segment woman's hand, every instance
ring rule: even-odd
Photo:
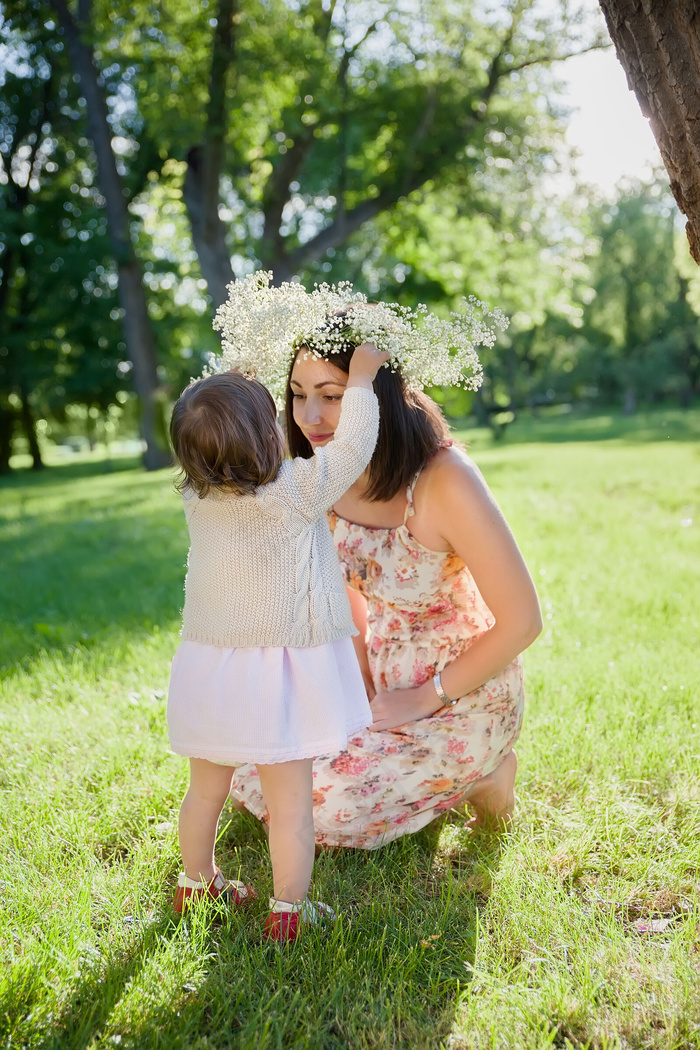
[[[442,707],[431,679],[422,686],[377,693],[371,703],[373,723],[368,729],[373,732],[387,731],[407,723],[427,717],[434,713]]]

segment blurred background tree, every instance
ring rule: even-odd
[[[22,428],[36,469],[42,465],[36,429],[36,417],[63,419],[69,404],[77,402],[106,411],[123,387],[119,377],[120,332],[112,317],[115,305],[114,276],[99,193],[95,189],[90,148],[77,122],[79,101],[70,70],[60,62],[47,32],[33,39],[31,45],[15,39],[14,68],[7,71],[0,89],[0,150],[4,174],[0,203],[2,222],[0,309],[2,340],[0,347],[0,470],[7,470],[14,427]]]
[[[296,4],[274,0],[161,0],[132,6],[124,2],[7,1],[0,37],[5,72],[0,79],[0,307],[0,470],[7,469],[14,433],[40,465],[42,439],[75,439],[78,427],[89,442],[135,433],[144,399],[151,399],[146,465],[158,466],[169,402],[217,346],[210,319],[230,280],[263,265],[279,279],[350,280],[369,294],[448,310],[469,293],[496,303],[512,316],[511,328],[484,360],[486,382],[477,396],[458,391],[434,391],[453,417],[474,414],[498,433],[518,412],[558,404],[619,404],[627,409],[670,396],[687,406],[698,393],[698,279],[683,259],[672,199],[660,182],[628,186],[615,201],[602,202],[578,186],[564,199],[553,178],[567,163],[563,142],[566,114],[558,100],[557,69],[566,56],[601,45],[601,27],[564,0],[540,16],[535,0],[510,0],[489,5],[463,0],[404,5],[391,0],[309,0]],[[94,66],[94,88],[103,100],[108,150],[128,217],[128,245],[111,231],[85,84],[66,33],[67,18],[73,18]],[[149,321],[145,347],[135,352],[124,333],[128,306],[119,290],[127,251]]]

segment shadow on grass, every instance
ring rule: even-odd
[[[110,1015],[130,985],[137,981],[157,943],[173,928],[172,917],[164,917],[155,923],[136,927],[135,935],[128,946],[109,944],[107,961],[96,948],[79,960],[78,976],[62,1000],[60,1010],[53,1010],[47,1015],[48,1025],[44,1020],[47,981],[44,967],[27,960],[20,970],[15,972],[9,994],[4,997],[2,1013],[2,1029],[8,1045],[31,1046],[37,1050],[62,1050],[87,1047],[100,1039],[108,1023]],[[123,941],[123,933],[119,930],[119,938]]]
[[[116,457],[110,461],[88,460],[58,465],[39,472],[23,470],[0,480],[0,492],[6,492],[7,537],[3,545],[5,570],[0,586],[0,599],[8,625],[0,646],[0,666],[14,667],[46,650],[116,645],[129,630],[148,632],[156,625],[176,625],[181,608],[187,538],[178,498],[166,499],[160,486],[173,476],[170,470],[147,474],[141,471],[136,457]],[[482,431],[467,431],[466,438],[474,437],[474,448],[511,448],[517,444],[615,441],[626,445],[655,441],[685,442],[700,439],[700,411],[660,408],[632,416],[571,414],[539,419],[523,414],[497,444]],[[498,468],[497,460],[489,465],[490,478]]]
[[[83,971],[63,1003],[60,1013],[32,1044],[40,1050],[116,1045],[135,1050],[155,1048],[236,1047],[260,1050],[299,1045],[311,1050],[337,1050],[351,1046],[437,1050],[450,1035],[459,996],[469,982],[476,949],[480,899],[470,886],[464,853],[460,872],[433,878],[442,821],[374,852],[348,851],[323,860],[315,877],[317,893],[337,905],[342,917],[327,930],[306,929],[301,942],[283,947],[267,944],[261,936],[268,902],[263,892],[269,867],[262,831],[238,814],[222,847],[225,854],[233,849],[247,871],[261,865],[258,887],[261,892],[251,909],[240,909],[217,921],[213,908],[204,907],[181,923],[174,921],[167,907],[121,951],[111,948],[108,961]],[[497,841],[472,849],[474,863],[497,865],[499,848]]]
[[[167,914],[150,924],[136,926],[135,935],[128,946],[109,946],[107,959],[104,963],[96,951],[94,960],[84,964],[68,995],[64,997],[60,1014],[52,1016],[50,1027],[45,1028],[41,1036],[34,1034],[31,1044],[37,1050],[79,1050],[98,1044],[107,1046],[119,1044],[123,1041],[110,1036],[110,1016],[130,988],[136,986],[159,942],[173,933],[175,925],[171,916]]]
[[[39,470],[28,468],[18,468],[0,477],[0,488],[19,488],[34,489],[64,481],[68,481],[139,470],[141,462],[137,456],[116,456],[112,458],[81,459],[75,462],[52,463]],[[167,469],[157,473],[167,473]]]
[[[218,958],[196,995],[206,1012],[206,1027],[198,1032],[217,1045],[224,1031],[236,1046],[261,1048],[296,1045],[321,1050],[351,1046],[436,1048],[444,1044],[452,1028],[459,994],[470,981],[476,950],[479,908],[483,902],[472,887],[473,865],[497,867],[501,843],[496,839],[473,844],[463,819],[456,822],[463,833],[460,870],[447,861],[436,866],[444,817],[416,835],[397,840],[377,851],[339,850],[323,853],[316,863],[313,895],[330,902],[342,913],[339,922],[324,934],[310,929],[301,944],[281,949],[264,944],[261,934],[269,888],[269,864],[261,825],[248,814],[237,814],[221,847],[237,849],[227,863],[240,862],[246,875],[262,860],[256,883],[260,893],[257,910],[243,939],[221,939]],[[231,988],[231,975],[243,973],[256,994],[251,997]],[[232,1008],[227,1014],[221,1006],[228,999]]]
[[[9,519],[3,542],[5,571],[0,586],[4,625],[0,647],[0,668],[12,669],[45,652],[117,647],[156,628],[177,627],[182,606],[187,544],[187,535],[179,497],[174,493],[160,499],[160,492],[140,473],[125,477],[117,490],[108,485],[91,495],[83,486],[72,495],[67,487],[65,500],[42,512],[27,513],[19,507],[17,519]]]

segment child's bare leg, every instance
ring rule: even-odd
[[[189,878],[210,882],[215,876],[214,850],[219,817],[231,787],[233,768],[219,765],[200,759],[190,759],[190,784],[180,809],[179,826],[179,839],[184,871]]]
[[[314,836],[312,790],[312,759],[307,759],[269,765],[257,765],[263,795],[269,814],[269,844],[273,875],[275,898],[291,903],[305,900],[310,883],[314,860]]]
[[[475,817],[470,823],[473,828],[492,826],[508,827],[512,820],[515,802],[514,795],[514,786],[517,769],[517,758],[514,750],[511,750],[494,771],[476,782],[466,797],[466,801],[475,811]]]

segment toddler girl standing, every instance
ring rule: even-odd
[[[354,352],[335,439],[309,459],[284,460],[284,441],[271,395],[259,382],[232,371],[193,381],[176,403],[171,424],[172,444],[184,475],[181,487],[190,540],[181,644],[173,660],[168,703],[168,726],[172,750],[190,759],[190,783],[180,811],[179,834],[183,867],[175,897],[175,909],[182,913],[194,897],[228,897],[238,905],[250,900],[251,890],[242,883],[225,879],[213,861],[217,827],[236,764],[256,763],[269,815],[269,842],[274,884],[265,936],[277,940],[294,940],[301,922],[335,917],[328,906],[306,900],[313,864],[312,758],[345,747],[348,736],[371,724],[372,717],[350,636],[356,633],[325,514],[366,468],[375,447],[379,413],[371,382],[388,355],[367,342]]]

